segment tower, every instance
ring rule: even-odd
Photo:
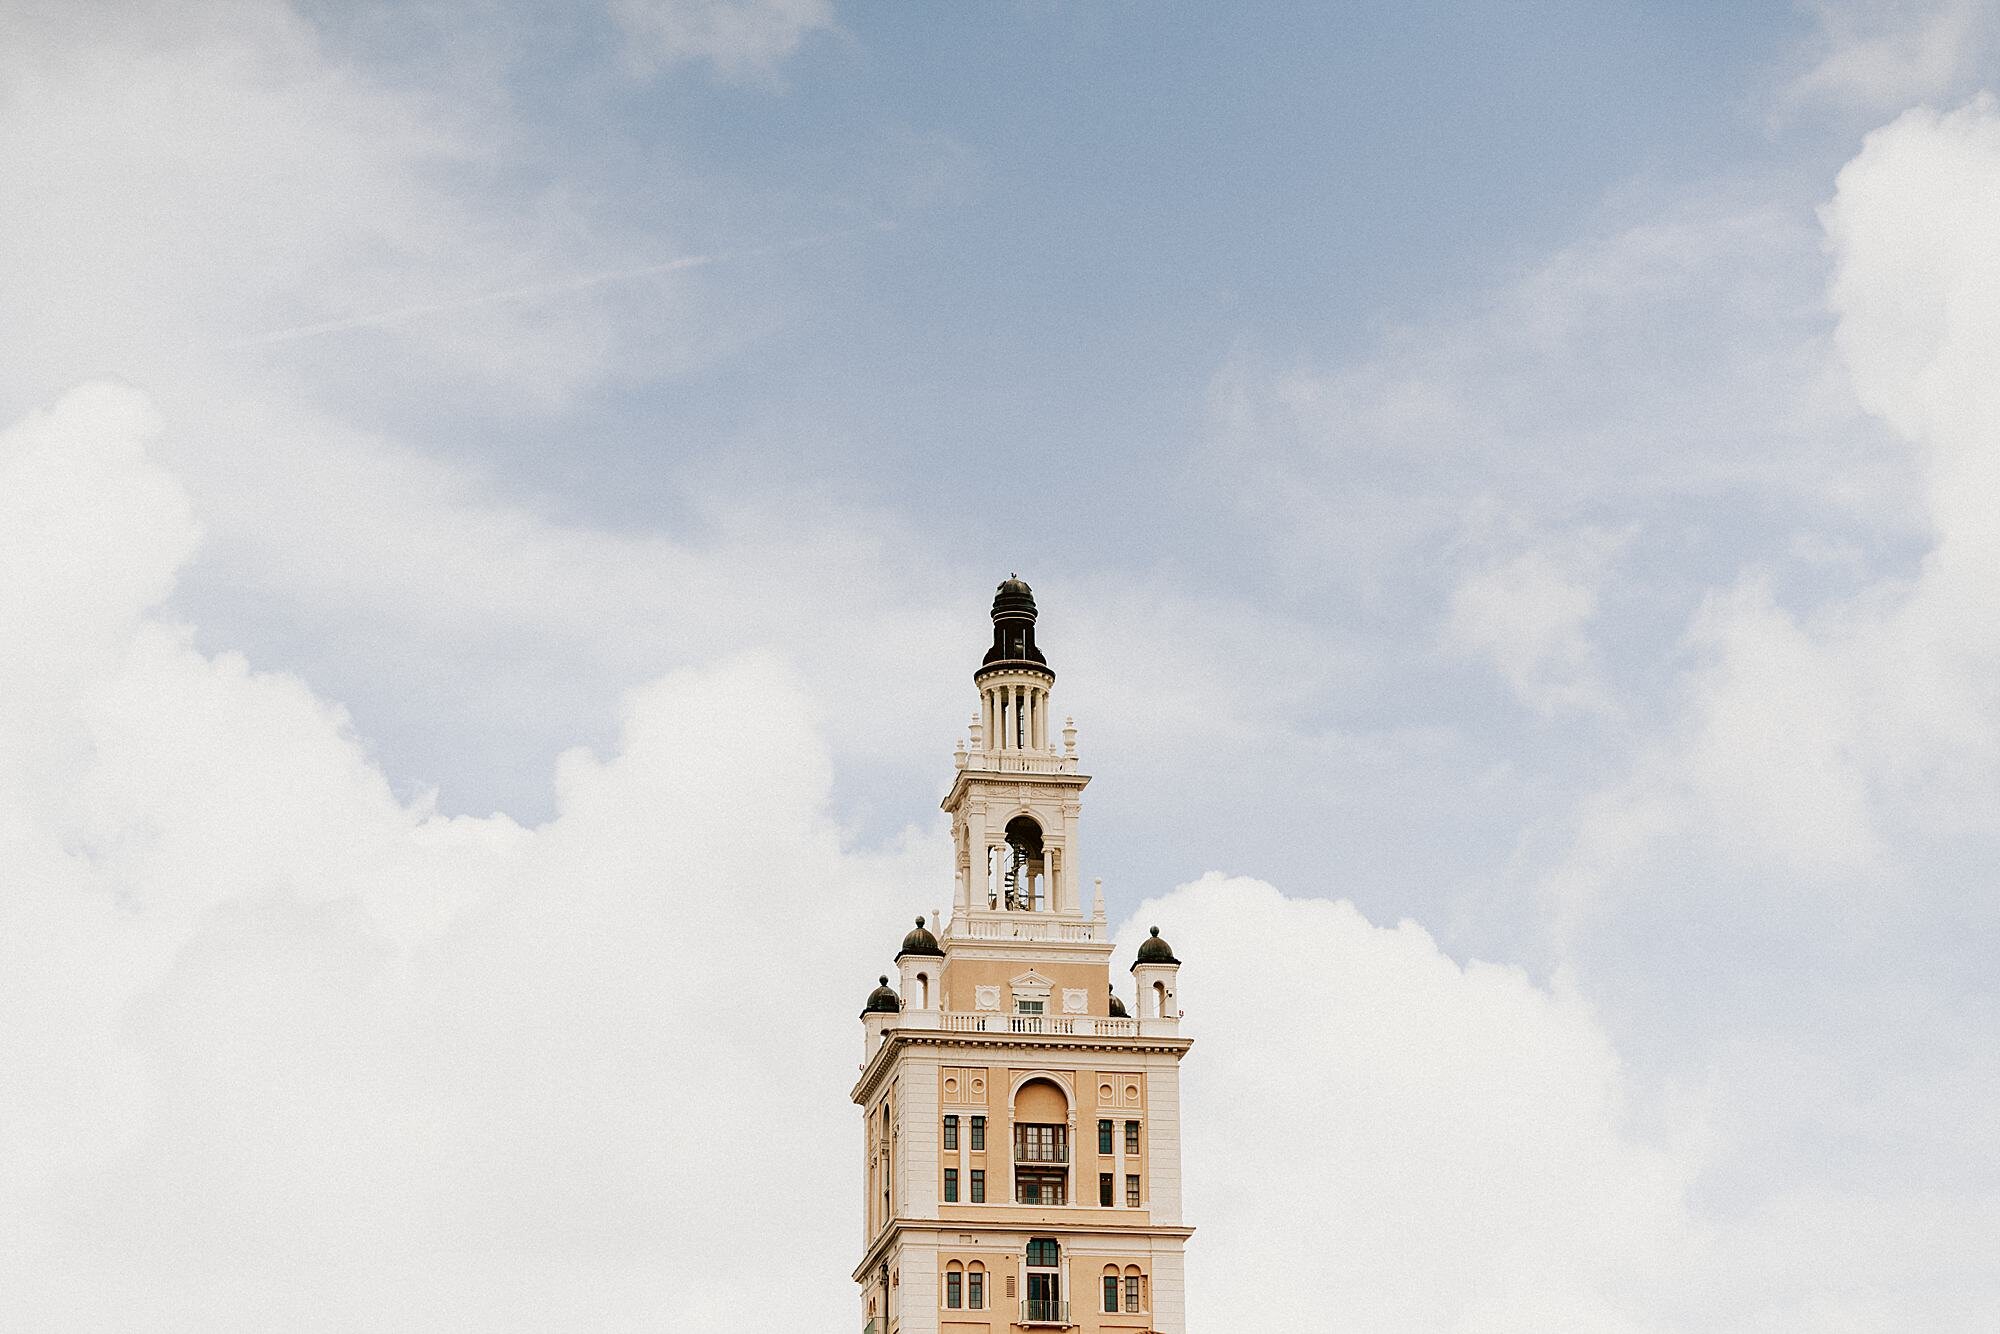
[[[1036,606],[1029,586],[1010,576],[992,604],[993,642],[973,676],[979,701],[942,806],[950,817],[956,855],[951,917],[935,934],[920,916],[896,952],[896,987],[885,974],[864,1007],[865,1059],[851,1097],[864,1112],[864,1252],[857,1269],[865,1334],[1010,1334],[1025,1330],[1185,1334],[1181,1197],[1178,1064],[1192,1043],[1179,1035],[1178,960],[1155,928],[1131,964],[1135,1009],[1117,996],[1101,887],[1085,912],[1079,858],[1080,795],[1090,778],[1079,771],[1073,722],[1056,729],[1050,700],[1056,676],[1035,641]]]

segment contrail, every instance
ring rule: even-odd
[[[889,231],[894,224],[882,223],[862,228],[856,228],[743,250],[727,250],[517,287],[448,300],[411,305],[261,333],[224,345],[224,351],[288,342],[346,330],[393,325],[432,315],[498,303],[562,295],[608,283],[693,269],[724,261],[810,247],[864,231]]]

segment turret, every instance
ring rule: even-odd
[[[1159,927],[1153,926],[1148,938],[1141,943],[1132,967],[1141,1032],[1150,1035],[1173,1035],[1178,1033],[1179,1009],[1177,995],[1177,977],[1180,964],[1171,947],[1160,935]]]

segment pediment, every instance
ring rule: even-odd
[[[1035,971],[1031,970],[1010,980],[1010,988],[1016,992],[1027,991],[1051,991],[1055,984],[1054,980]]]

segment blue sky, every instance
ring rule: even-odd
[[[1127,938],[1160,920],[1191,967],[1190,1164],[1198,1309],[1300,1320],[1257,1264],[1312,1265],[1362,1328],[1977,1329],[1998,1290],[1993,855],[2000,847],[2000,646],[1988,624],[2000,562],[1994,199],[2000,196],[2000,15],[1990,3],[858,6],[827,0],[612,0],[571,6],[134,0],[0,13],[0,163],[21,187],[0,214],[0,624],[0,836],[25,888],[5,908],[0,975],[24,978],[0,1027],[1,1111],[47,1132],[0,1168],[32,1264],[8,1277],[45,1320],[120,1324],[170,1290],[200,1328],[394,1327],[398,1308],[580,1327],[577,1282],[607,1291],[600,1327],[716,1319],[657,1256],[741,1264],[648,1203],[723,1190],[669,1144],[701,1136],[699,1088],[751,1051],[792,1072],[797,1134],[756,1168],[842,1201],[846,1013],[909,915],[949,901],[940,796],[1000,577],[1027,577],[1092,784],[1084,854]],[[1239,1099],[1283,1069],[1297,1098],[1351,1111],[1352,1134],[1302,1151],[1300,1197],[1246,1201],[1219,1166],[1245,1137],[1283,1133],[1283,1101]],[[849,1218],[830,1204],[798,1220],[828,1319],[843,1318]],[[484,1180],[569,1207],[602,1250],[572,1271],[539,1212],[484,1209]],[[421,1216],[455,1255],[520,1254],[525,1296],[470,1259],[388,1278]],[[275,1209],[293,1225],[240,1285],[228,1259]],[[765,933],[769,986],[737,972],[746,920]],[[690,1029],[687,994],[743,998]],[[536,1101],[531,1068],[575,1102]]]

